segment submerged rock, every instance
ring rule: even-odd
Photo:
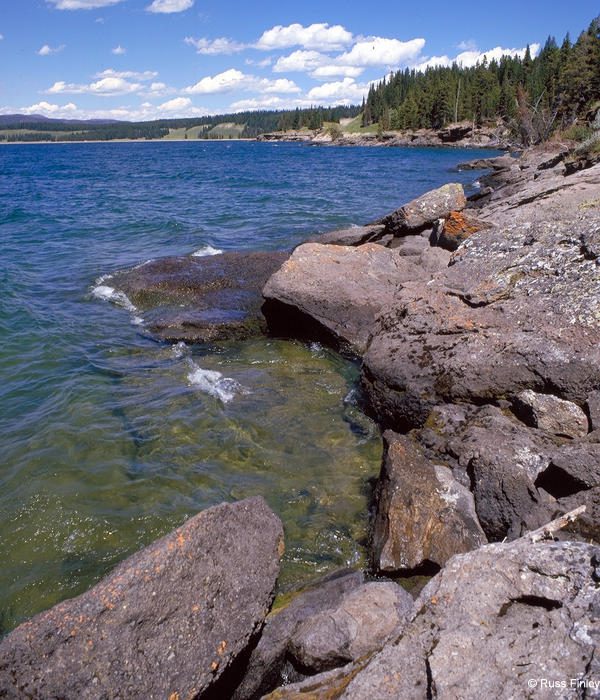
[[[186,256],[157,259],[131,269],[118,272],[111,277],[110,284],[127,296],[143,316],[146,328],[158,338],[172,342],[183,340],[193,342],[206,342],[228,339],[244,339],[264,332],[265,326],[261,311],[262,289],[269,276],[279,268],[289,254],[280,252],[229,252],[203,257]]]
[[[372,529],[372,556],[374,568],[384,573],[405,574],[421,571],[433,574],[455,554],[468,551],[484,544],[486,539],[477,519],[472,494],[454,479],[449,469],[431,464],[424,456],[418,446],[411,438],[388,431],[384,434],[385,456],[375,496],[375,512]]]
[[[283,525],[259,496],[232,504],[223,504],[204,510],[173,532],[125,560],[115,570],[82,596],[63,602],[20,626],[0,642],[0,696],[8,698],[137,698],[141,700],[201,697],[220,677],[251,641],[269,611],[283,548]]]

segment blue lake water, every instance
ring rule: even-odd
[[[491,152],[468,150],[318,147],[296,144],[193,142],[8,145],[0,147],[0,615],[0,635],[34,613],[86,589],[123,557],[163,534],[203,508],[222,501],[262,493],[285,522],[287,548],[281,580],[282,589],[345,565],[359,565],[363,562],[369,480],[378,474],[381,446],[376,428],[356,410],[352,397],[358,369],[322,347],[264,339],[191,348],[156,343],[146,336],[131,310],[105,301],[92,293],[102,275],[161,256],[206,251],[208,246],[220,250],[289,248],[315,233],[370,221],[427,190],[449,181],[474,182],[477,172],[456,173],[456,164]],[[199,377],[222,377],[226,393],[211,390]]]

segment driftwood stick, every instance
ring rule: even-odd
[[[553,534],[577,519],[580,515],[586,511],[586,505],[582,505],[566,513],[558,518],[531,532],[524,536],[528,540],[533,543],[547,539],[552,539]]]

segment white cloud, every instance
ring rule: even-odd
[[[310,102],[306,100],[283,98],[275,96],[265,96],[243,99],[235,102],[230,105],[228,111],[232,112],[236,112],[260,110],[281,109],[293,109],[296,107],[310,107]]]
[[[100,79],[109,77],[140,80],[145,81],[152,80],[158,76],[158,72],[154,71],[145,71],[141,72],[135,71],[116,71],[113,69],[107,69],[95,74],[94,77]]]
[[[190,98],[178,97],[161,104],[158,107],[159,110],[167,112],[175,112],[179,111],[184,110],[192,106],[192,102]]]
[[[343,65],[330,64],[317,67],[311,74],[312,77],[318,79],[326,79],[339,76],[354,78],[358,77],[366,70],[362,67],[347,66]]]
[[[316,51],[298,50],[286,56],[280,57],[276,62],[273,68],[273,72],[285,72],[289,71],[296,72],[308,72],[314,70],[325,63],[329,63],[332,59],[325,55]]]
[[[439,66],[450,66],[455,63],[464,67],[472,67],[480,63],[485,59],[489,62],[493,60],[499,60],[502,56],[506,56],[523,58],[527,48],[504,48],[497,46],[492,49],[482,52],[475,49],[470,49],[462,52],[452,59],[446,55],[440,56],[435,56],[419,63],[414,67],[418,70],[423,71],[430,67]],[[531,56],[535,57],[539,51],[540,47],[540,43],[534,43],[530,45]]]
[[[53,54],[58,53],[64,50],[65,46],[64,44],[56,47],[52,47],[47,44],[45,44],[37,51],[38,55],[43,56],[47,56]]]
[[[40,114],[46,116],[53,116],[71,118],[77,110],[76,104],[70,103],[62,106],[55,104],[49,103],[46,101],[42,101],[33,105],[19,109],[19,112],[25,114]]]
[[[204,55],[228,55],[242,51],[247,47],[244,45],[226,37],[222,37],[211,40],[204,38],[196,39],[192,37],[186,37],[184,40],[185,43],[196,48],[197,53]]]
[[[354,36],[341,25],[330,26],[326,23],[316,23],[306,27],[298,23],[286,26],[278,25],[264,32],[254,47],[261,50],[272,50],[289,48],[295,46],[301,46],[306,49],[329,50],[340,50],[352,42]]]
[[[132,83],[120,77],[104,77],[97,81],[87,84],[79,84],[67,83],[63,81],[56,81],[46,92],[49,94],[91,94],[102,96],[113,96],[131,93],[140,91],[144,86],[139,83]]]
[[[455,47],[462,51],[468,51],[477,50],[477,43],[472,39],[459,42],[460,43]]]
[[[0,34],[0,40],[1,42],[4,38],[4,35]]]
[[[119,45],[112,49],[111,53],[115,55],[123,55],[126,53],[126,49],[119,44]]]
[[[230,69],[214,76],[208,76],[203,78],[194,85],[184,89],[184,92],[191,94],[212,94],[226,92],[230,91],[239,86],[247,79],[247,75],[236,69]]]
[[[301,89],[291,80],[284,78],[272,80],[258,77],[244,73],[236,69],[230,69],[217,75],[204,77],[197,84],[185,88],[184,92],[188,94],[213,94],[229,92],[235,89],[269,94],[273,93],[286,94],[300,93]]]
[[[421,52],[425,44],[425,39],[417,38],[405,41],[380,37],[371,37],[357,42],[352,46],[351,50],[337,57],[336,62],[341,65],[354,66],[380,66],[397,67],[415,59]]]
[[[368,93],[369,85],[362,85],[358,84],[351,78],[346,77],[341,81],[330,82],[313,88],[308,92],[307,97],[310,102],[327,104],[358,103]]]
[[[194,4],[194,0],[153,0],[152,5],[147,6],[146,10],[153,13],[161,13],[168,14],[181,12],[191,8]]]
[[[54,5],[56,9],[63,10],[94,9],[116,5],[124,0],[48,0],[46,1]]]

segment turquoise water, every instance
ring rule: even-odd
[[[282,589],[338,567],[363,562],[369,479],[378,473],[381,444],[376,428],[357,410],[353,396],[358,368],[320,347],[265,339],[206,347],[173,346],[152,341],[130,311],[93,295],[101,275],[157,257],[212,249],[286,249],[311,234],[373,219],[425,190],[449,181],[471,182],[478,174],[453,172],[457,163],[483,155],[481,151],[412,149],[322,148],[293,144],[183,142],[0,146],[0,562],[0,633],[42,609],[86,589],[119,560],[211,504],[262,493],[285,522],[287,549],[281,581]],[[218,379],[207,386],[206,376]]]

